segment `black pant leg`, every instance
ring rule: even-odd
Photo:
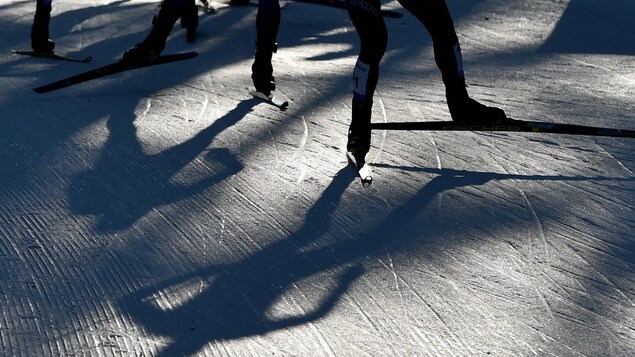
[[[379,76],[379,64],[385,52],[387,43],[387,32],[385,23],[380,11],[380,0],[348,0],[348,12],[352,22],[360,38],[360,51],[355,68],[353,77],[354,93],[354,99],[358,102],[367,102],[372,103],[372,98],[378,82]]]
[[[452,18],[445,0],[399,0],[400,4],[417,18],[425,27],[429,33],[432,39],[435,59],[437,65],[441,72],[445,84],[453,86],[464,81],[463,67],[459,43]]]
[[[46,42],[49,38],[49,25],[51,16],[52,6],[52,0],[36,0],[36,10],[31,30],[31,36],[32,42],[39,43]]]

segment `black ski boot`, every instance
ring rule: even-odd
[[[447,104],[453,121],[466,124],[475,123],[481,124],[500,123],[504,122],[507,118],[505,113],[501,108],[487,106],[469,97],[466,88],[464,79],[462,77],[458,85],[446,85],[446,94]]]
[[[174,14],[164,7],[162,7],[158,15],[153,18],[152,22],[153,26],[149,34],[142,42],[137,44],[123,53],[123,61],[130,63],[142,63],[151,62],[155,60],[159,57],[165,46],[168,37],[174,24],[178,18],[174,17]]]
[[[34,38],[31,42],[31,46],[34,52],[49,53],[53,54],[52,53],[54,52],[55,44],[51,39],[41,40],[34,40]]]
[[[257,41],[256,44],[255,60],[252,66],[252,73],[251,77],[253,81],[256,91],[263,93],[267,96],[271,95],[271,93],[275,88],[275,79],[273,76],[272,57],[273,53],[277,52],[277,44],[269,45],[260,45]]]
[[[349,152],[357,159],[363,159],[370,149],[371,135],[371,130],[370,125],[371,119],[372,101],[360,102],[354,99],[352,101],[352,118],[348,133],[347,150]]]
[[[34,52],[53,53],[55,44],[49,37],[49,24],[51,16],[50,14],[52,9],[51,5],[45,5],[38,1],[36,7],[36,11],[31,31],[31,46]]]
[[[161,46],[155,46],[148,42],[144,41],[137,44],[133,47],[125,51],[123,55],[123,61],[130,63],[143,63],[155,61],[159,57],[162,50]]]

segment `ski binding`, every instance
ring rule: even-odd
[[[261,99],[268,103],[277,107],[283,110],[287,109],[289,105],[289,100],[283,95],[278,93],[272,92],[269,96],[263,93],[258,91],[253,90],[248,92],[253,96]]]

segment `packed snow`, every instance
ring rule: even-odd
[[[272,58],[278,89],[292,100],[287,110],[281,110],[249,95],[257,7],[220,4],[216,15],[202,13],[196,43],[187,44],[184,31],[176,24],[164,53],[199,51],[192,60],[126,72],[45,94],[34,94],[32,88],[119,60],[124,51],[144,38],[158,9],[156,0],[54,0],[51,33],[58,54],[93,59],[88,65],[14,55],[11,50],[28,48],[35,1],[1,0],[0,11],[0,227],[0,356],[265,356],[534,356],[626,356],[635,354],[635,140],[628,138],[506,133],[374,131],[369,159],[375,182],[364,189],[344,153],[352,92],[351,77],[360,42],[345,10],[291,1],[282,11],[278,53]],[[502,107],[511,118],[635,129],[635,2],[631,0],[448,0],[462,46],[469,93],[483,103]],[[442,83],[433,59],[430,38],[418,21],[392,0],[384,8],[405,13],[401,19],[386,18],[390,38],[373,107],[373,122],[449,120]]]

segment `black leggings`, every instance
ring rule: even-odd
[[[360,37],[361,47],[354,73],[354,98],[359,101],[371,101],[379,78],[379,64],[385,52],[388,37],[385,23],[380,11],[380,0],[347,0],[349,15]],[[462,63],[458,41],[453,22],[445,0],[399,0],[400,4],[415,16],[425,27],[432,38],[435,60],[441,72],[445,84],[452,83],[463,77]]]
[[[281,18],[281,12],[280,5],[278,0],[259,0],[259,2],[256,20],[257,43],[261,46],[273,48],[275,45]]]
[[[36,0],[36,10],[32,26],[31,33],[31,38],[35,40],[44,42],[48,40],[49,36],[49,24],[51,16],[52,6],[52,0]]]

